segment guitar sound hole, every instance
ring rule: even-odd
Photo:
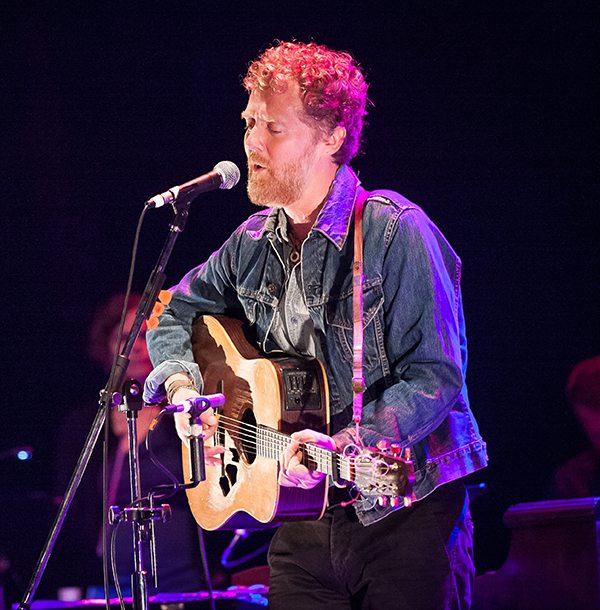
[[[219,480],[219,485],[224,496],[227,496],[230,492],[232,487],[235,486],[237,479],[237,466],[232,463],[230,463],[225,466],[224,471],[224,476],[221,476]]]
[[[231,487],[230,486],[228,478],[225,476],[221,476],[219,479],[219,485],[221,489],[224,496],[227,496],[229,492]]]
[[[237,478],[237,468],[236,466],[232,464],[227,464],[226,469],[227,477],[232,487],[233,486],[234,486],[236,482]]]
[[[257,428],[256,419],[251,408],[247,408],[244,412],[241,418],[241,442],[242,454],[244,458],[248,463],[252,464],[256,457],[256,440]]]

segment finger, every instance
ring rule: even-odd
[[[279,477],[279,481],[281,485],[292,487],[293,486],[298,486],[300,480],[306,470],[300,463],[299,459],[294,454],[287,462],[286,467],[280,469]]]
[[[325,475],[321,473],[309,471],[300,465],[291,469],[286,472],[280,471],[278,479],[279,484],[286,487],[298,487],[304,489],[311,489],[324,479]]]
[[[213,446],[205,444],[204,449],[204,460],[206,465],[213,466],[220,466],[222,463],[221,455],[225,453],[225,447],[221,446]]]
[[[280,479],[284,485],[289,486],[294,486],[295,482],[289,475],[290,468],[292,461],[295,457],[296,453],[294,449],[294,444],[291,444],[282,451],[279,462],[280,468]],[[298,463],[297,457],[295,462]]]
[[[297,431],[292,433],[291,436],[292,439],[298,442],[311,442],[318,437],[318,433],[312,430],[308,429]]]
[[[207,427],[203,426],[202,432],[205,439],[207,440],[213,438],[216,432],[216,427]]]
[[[302,465],[301,460],[301,454],[296,452],[290,459],[287,467],[286,472],[291,473],[301,472],[303,473],[304,471],[308,472],[308,469]]]
[[[184,444],[189,448],[189,416],[186,414],[179,413],[181,414],[175,414],[174,418],[176,430],[177,434]]]
[[[289,480],[293,481],[297,484],[301,480],[309,475],[309,472],[307,468],[301,464],[301,461],[297,454],[290,459],[290,460],[284,474]]]
[[[278,479],[278,484],[284,487],[295,487],[296,483],[288,478],[283,471],[280,471],[280,473]]]
[[[284,472],[287,471],[289,463],[290,460],[293,455],[286,449],[281,453],[279,462],[280,464],[280,470]]]
[[[222,463],[222,457],[220,453],[212,455],[209,455],[205,454],[205,459],[204,457],[205,464],[209,465],[210,466],[220,466]]]
[[[205,446],[204,453],[205,451],[205,456],[213,457],[214,456],[222,454],[225,452],[225,447],[221,446]]]
[[[302,480],[300,484],[302,488],[307,489],[311,489],[321,482],[325,476],[324,474],[314,472],[310,472],[308,477]]]
[[[299,443],[293,440],[282,452],[280,456],[280,465],[285,472],[289,467],[289,463],[292,458],[298,451],[299,447]]]
[[[218,426],[218,419],[214,412],[213,408],[210,408],[200,415],[200,418],[204,424],[211,426]]]
[[[334,441],[330,436],[308,429],[303,430],[292,433],[291,438],[301,443],[309,443],[331,450],[335,450],[336,446]]]

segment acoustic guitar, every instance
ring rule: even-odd
[[[278,460],[293,431],[308,428],[328,433],[329,424],[327,379],[320,361],[289,357],[267,358],[257,350],[242,321],[222,316],[202,316],[194,324],[192,338],[193,353],[202,373],[205,394],[223,392],[226,404],[218,412],[219,424],[214,438],[206,442],[226,447],[221,466],[206,466],[206,481],[186,491],[191,510],[200,527],[208,530],[264,527],[285,520],[320,519],[326,507],[329,476],[336,482],[346,482],[354,486],[357,494],[381,502],[406,503],[412,492],[412,463],[395,452],[386,452],[369,448],[347,455],[308,444],[301,445],[303,463],[308,469],[329,475],[311,490],[283,486],[278,485]],[[190,480],[188,449],[183,444],[183,463],[186,482]]]

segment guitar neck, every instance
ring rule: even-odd
[[[299,446],[302,453],[302,464],[309,470],[319,472],[332,477],[336,480],[341,479],[353,482],[353,472],[349,460],[339,453],[307,443],[303,443]],[[281,453],[289,444],[291,437],[268,427],[259,426],[257,432],[257,454],[270,459],[279,460]]]

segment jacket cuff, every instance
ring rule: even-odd
[[[163,362],[155,368],[153,370],[146,379],[144,386],[143,398],[145,403],[150,404],[156,404],[161,402],[166,399],[166,394],[164,386],[165,381],[172,375],[179,372],[184,372],[190,375],[201,393],[203,384],[199,368],[196,363],[179,360],[168,360]]]

